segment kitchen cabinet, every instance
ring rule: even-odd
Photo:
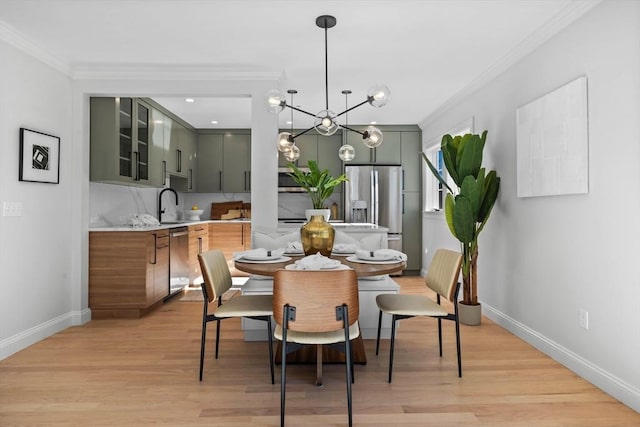
[[[401,132],[401,162],[403,170],[403,191],[420,192],[422,188],[422,183],[421,174],[423,159],[421,154],[421,136],[420,132]]]
[[[167,174],[167,164],[166,157],[169,150],[169,136],[165,136],[165,130],[168,126],[169,132],[171,127],[170,122],[170,118],[166,116],[159,110],[151,108],[151,133],[150,156],[153,161],[149,169],[149,179],[152,186],[159,187],[164,187]]]
[[[401,149],[400,147],[401,133],[397,131],[386,131],[383,127],[379,127],[383,133],[383,141],[381,145],[373,149],[366,146],[363,142],[362,136],[354,132],[346,131],[346,139],[347,143],[353,146],[355,151],[355,159],[349,163],[360,164],[369,164],[373,163],[388,164],[401,164]],[[355,128],[360,130],[360,127]],[[363,126],[362,130],[366,129]]]
[[[220,222],[218,223],[209,223],[209,249],[221,249],[228,263],[231,272],[233,276],[245,276],[247,275],[234,269],[233,254],[239,252],[251,249],[251,222]]]
[[[154,161],[150,147],[150,107],[139,99],[124,97],[111,98],[101,97],[95,97],[90,99],[90,177],[92,181],[133,184],[138,185],[154,185],[150,180],[150,169]]]
[[[92,319],[115,318],[139,318],[163,302],[169,291],[169,231],[165,229],[151,231],[89,232],[89,307],[92,311]]]
[[[404,192],[402,196],[402,223],[403,235],[402,250],[408,257],[406,270],[416,272],[421,270],[422,266],[422,232],[421,209],[421,192]]]
[[[198,256],[199,254],[208,250],[209,248],[209,229],[208,224],[205,223],[199,224],[188,226],[189,240],[189,283],[192,285],[198,285],[202,283],[203,279],[199,263]]]
[[[251,136],[249,130],[230,130],[207,133],[198,134],[197,145],[196,171],[197,181],[196,190],[200,192],[227,193],[243,193],[251,191]]]
[[[342,174],[342,162],[338,156],[339,149],[342,144],[342,133],[337,133],[330,136],[323,136],[318,134],[314,131],[310,131],[310,134],[302,135],[296,139],[296,144],[300,149],[301,153],[300,158],[294,163],[299,167],[307,167],[309,160],[315,160],[321,169],[328,169],[332,176],[336,177]],[[279,152],[279,158],[278,163],[279,167],[285,167],[290,163],[285,159],[283,154]],[[342,192],[342,185],[335,188],[336,193]]]

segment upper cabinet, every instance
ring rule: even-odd
[[[401,164],[401,152],[400,148],[401,132],[385,130],[383,126],[379,126],[383,133],[383,142],[379,147],[372,149],[366,146],[363,142],[362,136],[358,133],[346,131],[346,141],[355,149],[355,158],[349,163],[360,164],[369,164],[373,163],[386,164]]]
[[[251,136],[249,130],[235,130],[202,133],[198,135],[197,144],[197,155],[196,159],[197,169],[196,179],[198,192],[229,193],[242,193],[251,191]]]
[[[131,183],[141,185],[152,185],[150,179],[151,155],[150,144],[150,107],[135,98],[91,98],[90,130],[91,146],[90,176],[92,181],[123,183]]]
[[[115,98],[97,97],[90,100],[90,128],[91,146],[90,179],[94,181],[134,185],[161,187],[165,185],[166,178],[171,175],[184,178],[185,186],[179,191],[194,191],[196,176],[196,133],[156,107],[152,103],[141,99],[125,97]]]

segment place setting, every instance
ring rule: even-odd
[[[284,255],[291,256],[302,256],[306,255],[304,253],[303,246],[301,241],[290,241],[292,242],[288,242],[284,250]]]
[[[399,251],[391,249],[380,249],[374,250],[356,249],[355,254],[346,258],[347,261],[358,263],[373,264],[392,264],[400,262],[407,262],[407,255]]]
[[[316,254],[307,256],[292,263],[285,266],[285,269],[290,270],[326,270],[349,269],[349,267],[343,264],[338,260],[332,259],[324,256],[317,252]]]
[[[355,255],[356,251],[358,248],[356,244],[344,243],[337,243],[333,246],[331,254],[337,256],[348,256]]]
[[[285,249],[268,250],[263,248],[258,248],[233,254],[233,259],[236,261],[250,263],[278,263],[290,261],[291,257],[284,255]]]

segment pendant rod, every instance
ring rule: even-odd
[[[324,29],[325,35],[325,101],[326,99],[325,105],[325,109],[328,110],[328,56],[328,52],[327,33],[328,29],[326,24]]]

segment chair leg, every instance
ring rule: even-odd
[[[381,326],[382,316],[382,312],[383,311],[379,310],[379,314],[377,330],[376,352],[375,354],[378,355],[379,351],[380,338],[381,334]]]
[[[287,345],[287,327],[288,311],[288,306],[286,306],[283,314],[283,318],[282,329],[283,327],[282,336],[281,365],[281,412],[280,416],[281,420],[280,425],[284,427],[285,413],[286,375],[286,367]]]
[[[439,354],[441,358],[443,354],[442,347],[442,319],[440,318],[437,319],[438,323],[438,328],[439,348]]]
[[[396,319],[396,315],[392,315],[391,341],[390,346],[389,370],[388,377],[388,382],[391,383],[392,381],[393,357],[394,357],[395,335]]]
[[[347,360],[345,364],[346,370],[346,377],[348,409],[348,425],[351,427],[352,425],[352,387],[351,387],[353,380],[353,367],[351,355],[350,341],[345,339],[345,352]]]
[[[207,323],[206,318],[206,313],[205,315],[205,319],[204,317],[202,327],[201,342],[200,363],[199,376],[199,380],[202,381],[203,377],[203,373],[204,357],[205,353],[206,331],[206,327]]]
[[[455,319],[456,339],[457,353],[458,371],[458,375],[461,379],[462,376],[461,357],[460,335],[459,326],[459,321],[457,315]]]
[[[216,342],[215,355],[215,359],[218,359],[219,346],[220,336],[220,326],[221,320],[219,319],[215,322],[217,322],[216,329]]]
[[[272,329],[271,318],[267,316],[268,336],[268,347],[270,369],[271,379],[272,384],[275,384],[274,377],[274,368],[273,345],[273,334]]]

